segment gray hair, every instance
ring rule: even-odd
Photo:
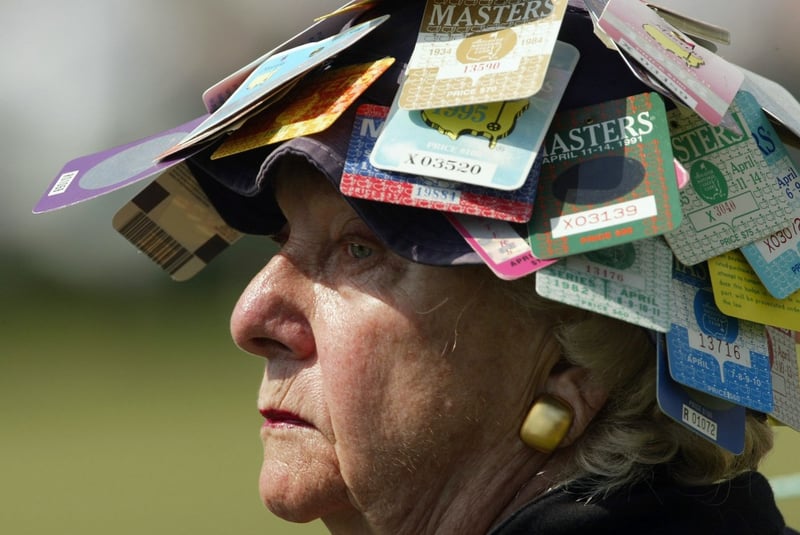
[[[662,467],[674,482],[686,485],[702,485],[730,479],[743,472],[756,469],[761,460],[772,447],[773,439],[772,432],[763,416],[748,411],[743,454],[735,455],[711,443],[664,415],[658,407],[656,396],[656,355],[654,345],[644,329],[632,324],[544,299],[536,295],[533,276],[509,283],[503,282],[499,284],[527,315],[549,325],[550,333],[560,344],[564,361],[588,369],[591,379],[609,393],[607,402],[575,445],[571,463],[558,478],[564,483],[579,479],[592,481],[590,493],[595,495],[608,493],[625,486],[651,478],[655,466]]]

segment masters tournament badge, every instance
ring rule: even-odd
[[[517,0],[502,0],[486,5],[458,0],[428,0],[416,45],[408,64],[407,75],[400,90],[399,107],[408,110],[417,110],[521,99],[535,94],[541,89],[567,5],[567,0],[554,0],[546,2],[532,2]]]

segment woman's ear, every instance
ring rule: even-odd
[[[575,366],[570,366],[563,368],[556,367],[545,382],[545,392],[558,398],[570,406],[573,412],[572,423],[567,433],[558,446],[565,447],[571,445],[583,434],[590,423],[605,404],[609,393],[604,388],[593,381],[587,369]]]

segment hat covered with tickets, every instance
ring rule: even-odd
[[[653,332],[659,358],[659,404],[663,411],[710,441],[737,454],[744,448],[744,416],[747,409],[770,415],[775,421],[800,429],[800,384],[794,331],[800,331],[800,179],[788,145],[799,145],[800,105],[781,85],[722,59],[730,37],[726,29],[635,0],[568,0],[465,2],[460,0],[352,1],[315,21],[309,28],[215,84],[201,96],[207,113],[169,131],[66,163],[33,211],[46,213],[149,178],[153,181],[115,214],[113,227],[178,281],[190,278],[244,234],[276,234],[285,222],[273,196],[272,181],[283,161],[301,160],[324,174],[388,248],[411,261],[434,265],[485,264],[500,278],[511,280],[534,274],[537,294],[638,325]],[[686,417],[686,407],[704,419]]]

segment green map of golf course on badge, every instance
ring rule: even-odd
[[[681,213],[665,106],[661,97],[654,93],[645,93],[622,99],[557,114],[542,149],[544,156],[538,195],[529,228],[531,248],[538,258],[556,258],[614,246],[632,241],[663,234],[680,225]]]

